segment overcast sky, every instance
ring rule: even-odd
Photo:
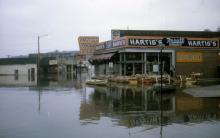
[[[220,27],[220,0],[0,0],[0,57],[7,57],[7,55],[25,55],[25,54],[37,52],[37,36],[47,34],[49,35],[40,39],[41,52],[45,52],[57,50],[79,50],[77,39],[80,35],[93,36],[99,36],[101,41],[110,40],[110,29],[124,29],[159,30],[186,30],[201,31],[207,28],[213,31],[215,31],[217,27]]]

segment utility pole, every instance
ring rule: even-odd
[[[46,34],[39,36],[39,34],[37,38],[38,40],[38,49],[37,62],[37,84],[39,84],[40,74],[40,38],[47,36],[49,35],[47,34]]]

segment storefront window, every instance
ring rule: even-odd
[[[124,61],[125,57],[124,59],[124,53],[120,53],[121,59],[121,61]]]
[[[138,60],[138,61],[142,60],[142,53],[126,53],[126,60],[129,61],[134,61]]]

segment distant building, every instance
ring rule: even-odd
[[[53,52],[43,53],[40,54],[41,61],[40,66],[41,64],[41,72],[45,74],[51,75],[64,74],[68,73],[72,73],[74,69],[75,64],[76,66],[76,62],[75,55],[76,55],[80,52],[78,51],[57,51],[57,50]],[[32,57],[37,58],[37,54],[29,54],[29,57]]]
[[[60,74],[64,76],[66,76],[66,74],[74,73],[74,69],[77,63],[76,62],[75,55],[79,53],[78,51],[64,51],[60,52],[58,51],[54,51],[56,52],[41,53],[40,56],[40,60],[39,65],[40,63],[40,69],[39,71],[41,76],[53,75],[55,77]],[[37,54],[29,54],[28,56],[5,58],[0,59],[0,75],[13,75],[17,76],[21,75],[36,76],[38,70],[37,69]]]
[[[89,62],[88,61],[94,54],[94,53],[96,50],[96,46],[99,42],[99,37],[95,36],[80,36],[79,35],[78,40],[80,51],[80,53],[76,56],[77,58],[77,66],[81,68],[81,67],[85,67],[90,69],[93,68]]]
[[[1,58],[0,61],[0,83],[1,85],[5,84],[6,85],[12,84],[19,85],[35,85],[37,81],[37,69],[36,58],[21,57],[19,58]],[[3,76],[7,76],[8,77],[3,77]]]
[[[0,61],[0,75],[25,75],[30,73],[34,75],[35,73],[36,75],[37,71],[36,58],[1,58]]]

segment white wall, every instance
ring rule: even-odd
[[[15,74],[15,70],[18,70],[18,75],[23,75],[28,74],[28,69],[35,68],[35,76],[37,73],[37,65],[35,64],[27,64],[25,65],[0,65],[0,74],[3,75],[13,75]]]
[[[30,76],[26,75],[20,75],[18,76],[0,76],[0,86],[33,86],[37,85],[37,76],[35,75],[34,79],[28,77]]]

